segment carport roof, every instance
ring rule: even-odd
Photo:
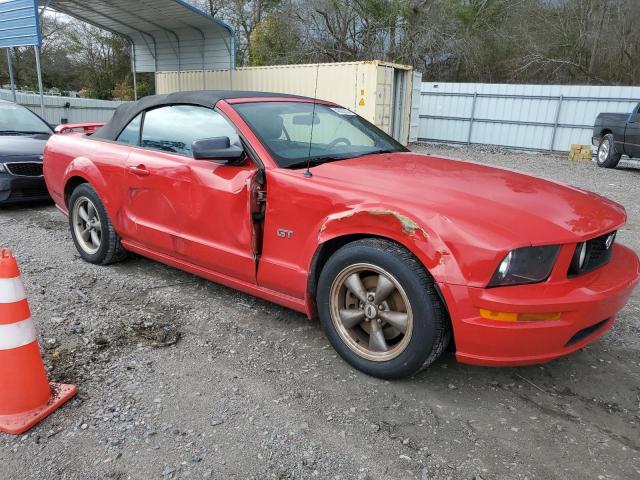
[[[230,26],[181,0],[138,0],[134,2],[127,0],[39,0],[40,5],[68,15],[90,24],[121,35],[127,38],[135,48],[136,70],[140,72],[196,70],[230,68],[234,68],[235,46],[235,33]]]

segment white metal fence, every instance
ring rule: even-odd
[[[600,112],[629,113],[640,99],[640,87],[548,85],[467,84],[463,83],[423,83],[421,87],[419,118],[418,140],[458,144],[493,144],[515,149],[550,151],[568,151],[571,144],[590,144],[594,120]]]
[[[57,125],[61,123],[105,122],[110,120],[116,107],[122,103],[118,101],[109,101],[44,95],[45,111],[44,119],[52,125]],[[17,92],[17,103],[23,105],[41,116],[40,103],[40,98],[38,94],[28,94]],[[12,101],[12,91],[0,89],[0,99]]]

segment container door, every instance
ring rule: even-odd
[[[376,95],[376,102],[375,125],[379,128],[390,135],[393,135],[391,117],[391,111],[393,103],[393,67],[385,66],[379,66],[377,74]]]
[[[406,121],[405,116],[405,107],[406,89],[407,71],[403,69],[394,69],[393,82],[393,101],[391,107],[391,135],[399,142],[404,143],[403,135],[404,127]]]
[[[413,72],[412,92],[411,101],[410,121],[409,138],[409,143],[417,142],[419,133],[420,119],[421,94],[422,76],[422,72]]]

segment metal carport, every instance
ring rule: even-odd
[[[138,0],[133,2],[129,0],[38,0],[42,10],[49,8],[111,32],[121,35],[130,41],[132,52],[132,66],[135,93],[135,72],[181,71],[186,70],[235,69],[235,31],[223,22],[180,0]]]

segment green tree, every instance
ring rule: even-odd
[[[251,39],[249,46],[249,66],[258,66],[294,63],[298,62],[297,46],[300,41],[299,36],[295,30],[295,26],[290,24],[286,19],[280,16],[273,15],[264,19],[256,25],[252,32]]]
[[[68,49],[72,58],[79,68],[79,78],[89,90],[89,97],[100,99],[110,99],[115,86],[130,74],[130,65],[129,46],[125,39],[121,37],[81,22],[73,21],[74,27],[67,30]]]

